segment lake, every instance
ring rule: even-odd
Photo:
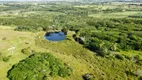
[[[50,41],[61,41],[66,39],[66,36],[64,32],[49,32],[51,33],[46,33],[45,38]]]

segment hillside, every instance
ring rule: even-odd
[[[132,5],[117,3],[107,4],[101,3],[97,4],[95,3],[90,3],[58,2],[50,2],[52,3],[44,2],[21,2],[15,3],[11,2],[8,2],[0,4],[0,67],[0,80],[141,80],[142,78],[142,15],[142,9],[141,5]],[[65,37],[62,39],[60,38]]]

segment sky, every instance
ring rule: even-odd
[[[0,1],[81,1],[81,0],[0,0]],[[103,0],[88,0],[88,1],[103,1]],[[124,0],[124,1],[133,1],[133,0]],[[109,1],[109,0],[104,0],[104,1]],[[85,1],[85,0],[82,0],[82,1]],[[139,1],[142,1],[142,0],[139,0]],[[112,0],[110,0],[111,2]],[[86,0],[87,1],[87,0]]]
[[[60,0],[0,0],[1,1],[62,1]]]
[[[77,0],[0,0],[1,1],[79,1]]]
[[[44,0],[0,0],[1,1],[46,1]],[[48,1],[56,1],[54,0],[45,0]]]

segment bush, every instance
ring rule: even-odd
[[[6,57],[3,57],[3,61],[6,62],[8,62],[10,58],[10,56]]]
[[[20,51],[24,54],[32,54],[33,53],[33,49],[32,51],[30,47],[28,47],[23,49]]]
[[[82,76],[84,80],[94,80],[94,78],[93,74],[87,74],[89,73],[86,74]]]
[[[65,33],[66,36],[68,31],[66,28],[65,28],[64,27],[61,31]]]
[[[4,37],[3,36],[2,40],[6,40],[8,38]]]
[[[0,52],[0,60],[2,60],[2,52]]]
[[[138,65],[142,66],[142,60],[140,60],[136,62]]]
[[[142,76],[140,76],[138,80],[142,80]]]
[[[140,56],[138,55],[137,55],[133,57],[133,60],[137,62],[138,61],[140,60]]]
[[[124,56],[120,54],[116,54],[115,56],[117,59],[124,60]]]
[[[139,70],[135,71],[135,75],[140,76],[138,77],[142,76],[142,70],[138,69]]]
[[[53,76],[57,76],[64,77],[71,75],[72,72],[70,68],[68,67],[70,66],[65,65],[63,62],[56,58],[54,56],[49,53],[38,53],[34,54],[24,60],[21,61],[17,64],[13,66],[11,70],[9,70],[8,75],[7,77],[11,80],[42,80],[47,79]]]
[[[18,31],[32,31],[30,32],[40,31],[44,30],[44,28],[35,26],[19,26],[13,30]]]
[[[125,58],[129,60],[132,60],[133,58],[127,55],[124,55]]]
[[[105,55],[109,54],[108,53],[108,49],[105,47],[101,47],[97,52],[100,56],[105,57]]]
[[[66,68],[60,70],[58,74],[59,76],[63,77],[70,76],[72,72],[72,69],[66,67]]]

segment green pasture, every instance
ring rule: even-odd
[[[137,11],[139,12],[135,11],[123,11],[125,12],[121,12],[111,13],[103,13],[103,12],[96,14],[91,14],[87,15],[90,17],[99,18],[128,18],[128,16],[139,15],[141,15],[142,13],[142,11]]]

